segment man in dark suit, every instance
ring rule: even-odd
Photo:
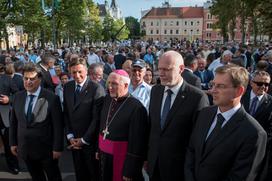
[[[218,181],[226,180],[239,181],[243,180],[248,181],[255,181],[257,175],[260,170],[259,167],[264,157],[266,145],[267,137],[265,132],[255,119],[248,114],[240,104],[240,100],[246,89],[248,82],[248,73],[245,68],[226,65],[216,69],[216,74],[212,84],[212,91],[214,106],[205,108],[199,113],[195,128],[192,134],[188,149],[186,156],[185,166],[185,181]]]
[[[112,54],[107,54],[105,58],[106,60],[106,62],[104,66],[104,70],[103,71],[105,75],[106,73],[107,77],[114,69],[115,71],[114,58]]]
[[[2,74],[0,76],[0,135],[2,139],[4,147],[5,153],[6,162],[10,172],[14,174],[18,174],[19,170],[19,167],[17,158],[11,153],[9,143],[9,137],[10,117],[10,110],[12,105],[13,99],[14,94],[18,91],[18,89],[12,80],[8,75]]]
[[[51,75],[49,71],[49,68],[54,66],[55,61],[56,61],[55,57],[54,57],[50,55],[44,55],[41,60],[41,61],[38,65],[42,72],[42,80],[41,85],[42,87],[47,89],[53,92],[55,91],[55,87],[52,80]]]
[[[257,71],[252,74],[252,75],[250,83],[251,87],[251,90],[247,90],[247,91],[242,98],[242,101],[241,101],[244,106],[246,111],[254,117],[263,128],[266,132],[268,136],[267,143],[266,156],[265,160],[263,164],[263,171],[260,177],[267,181],[271,179],[272,177],[272,121],[272,96],[268,94],[267,93],[269,88],[270,82],[271,79],[269,74],[267,72],[263,71]]]
[[[124,48],[120,48],[117,55],[114,56],[114,62],[116,69],[122,69],[122,66],[123,64],[126,60],[126,56],[124,56],[125,50]]]
[[[209,84],[214,78],[213,72],[209,70],[205,69],[205,68],[207,64],[206,60],[203,58],[198,58],[197,60],[198,66],[197,70],[193,73],[200,78],[201,82],[202,91],[203,90],[208,90],[209,88]]]
[[[186,82],[200,89],[201,89],[201,81],[199,77],[195,75],[194,74],[193,72],[197,70],[197,61],[196,57],[192,54],[187,54],[185,57],[184,61],[185,67],[184,71],[181,74],[181,75]]]
[[[77,181],[90,181],[95,180],[98,175],[97,160],[95,160],[95,154],[97,141],[98,129],[98,124],[96,121],[96,111],[102,104],[102,98],[105,94],[102,86],[90,80],[87,76],[87,67],[85,59],[80,58],[76,58],[71,61],[69,65],[71,74],[74,80],[69,82],[65,84],[64,89],[64,116],[67,129],[67,139],[69,140],[73,158],[75,169],[76,177]]]
[[[25,64],[21,61],[18,61],[14,63],[14,68],[15,72],[13,77],[12,78],[13,81],[16,85],[19,90],[24,90],[25,88],[24,89],[23,78],[22,73],[24,65]]]
[[[22,158],[25,162],[33,181],[60,181],[62,180],[58,164],[58,159],[61,155],[63,148],[63,120],[60,102],[58,97],[52,92],[40,87],[41,79],[41,70],[32,63],[29,63],[25,65],[23,72],[25,90],[19,92],[15,94],[11,116],[10,133],[10,140],[11,150],[13,154]]]
[[[161,56],[158,67],[161,85],[156,85],[152,88],[151,93],[149,110],[150,128],[149,142],[148,159],[148,171],[151,181],[172,181],[177,180],[181,181],[184,180],[184,176],[182,172],[184,163],[186,150],[195,119],[198,113],[203,107],[208,106],[208,100],[206,95],[200,90],[188,84],[180,75],[184,69],[183,58],[178,52],[172,51],[168,51]]]

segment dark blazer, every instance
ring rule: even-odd
[[[201,81],[201,85],[203,90],[208,90],[209,88],[208,84],[209,84],[210,81],[214,79],[214,75],[212,71],[208,70],[204,70],[203,76],[203,80],[201,77],[201,75],[200,71],[195,71],[194,74],[199,77]]]
[[[13,101],[14,95],[18,90],[17,86],[16,85],[9,76],[5,75],[0,75],[0,94],[1,94],[5,95],[9,97],[9,104],[3,106],[11,107],[10,106]],[[1,129],[7,127],[9,127],[9,121],[1,118],[3,117],[0,114],[0,127]],[[8,112],[8,109],[7,110]]]
[[[239,181],[243,180],[248,181],[255,181],[259,168],[265,154],[266,142],[267,137],[265,132],[255,119],[248,114],[242,107],[235,113],[222,129],[217,138],[213,140],[211,144],[205,149],[204,149],[206,137],[217,112],[217,106],[205,108],[199,113],[195,129],[192,134],[186,157],[185,166],[185,181],[221,181],[226,180]]]
[[[102,98],[105,94],[104,90],[102,86],[88,79],[87,80],[81,89],[81,91],[78,99],[80,99],[74,104],[75,80],[69,82],[64,85],[64,104],[63,102],[64,110],[64,119],[66,124],[67,130],[67,134],[71,133],[76,137],[74,138],[79,138],[83,137],[84,140],[92,145],[92,143],[96,143],[95,137],[98,124],[94,121],[94,115],[96,115],[96,109],[101,108],[102,104]]]
[[[192,73],[191,71],[184,69],[184,70],[181,75],[186,82],[200,89],[201,89],[201,82],[200,78]]]
[[[122,69],[122,66],[125,61],[126,61],[126,57],[123,55],[119,53],[118,54],[114,56],[114,60],[116,69]]]
[[[42,79],[41,85],[42,87],[47,89],[53,92],[55,91],[55,87],[52,80],[51,75],[49,71],[44,69],[39,63],[38,66],[41,69]]]
[[[157,85],[153,86],[151,93],[149,110],[150,128],[149,142],[148,159],[148,171],[150,176],[152,177],[154,173],[154,170],[157,164],[162,180],[163,181],[172,181],[176,180],[183,181],[183,173],[182,173],[186,150],[196,117],[199,111],[204,107],[209,105],[207,97],[202,91],[190,85],[184,81],[178,93],[170,110],[166,119],[164,128],[162,130],[160,125],[161,115],[161,108],[164,91],[165,87],[161,85]]]
[[[20,91],[25,89],[24,86],[23,80],[23,76],[17,74],[14,74],[13,78],[12,76],[12,80],[19,90]]]
[[[257,109],[254,115],[253,116],[263,128],[266,132],[268,136],[267,143],[267,148],[266,159],[267,161],[266,166],[264,166],[266,170],[269,173],[262,173],[264,177],[266,177],[268,180],[268,176],[271,180],[272,172],[272,96],[268,94],[264,94],[264,95],[260,103],[259,104]],[[250,98],[250,94],[251,90],[248,90],[244,95],[242,98],[242,103],[244,106],[246,111],[249,112]]]
[[[43,159],[41,158],[52,156],[52,151],[63,151],[63,120],[61,107],[60,102],[58,97],[51,92],[41,87],[41,91],[34,108],[32,114],[33,118],[31,122],[27,121],[25,113],[25,104],[27,95],[27,91],[21,91],[15,94],[12,112],[11,116],[10,135],[10,146],[18,146],[18,152],[21,157],[25,159],[31,158],[34,159]]]
[[[103,73],[107,75],[109,75],[112,71],[112,69],[109,64],[105,63],[104,68],[104,72]]]

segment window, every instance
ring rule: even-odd
[[[199,26],[200,22],[198,20],[197,22],[197,26]]]
[[[176,26],[179,26],[179,21],[177,21],[176,24]]]
[[[212,23],[207,23],[207,29],[212,29]]]
[[[159,26],[159,21],[157,21],[157,26]]]
[[[184,32],[185,36],[187,34],[187,30],[185,28]]]
[[[187,21],[184,22],[185,26],[187,26]]]
[[[194,23],[192,22],[194,21],[191,21],[191,25],[192,27]]]
[[[167,34],[167,30],[164,30],[164,34]]]
[[[179,34],[179,30],[176,30],[176,34]]]
[[[159,34],[159,30],[156,30],[156,34]]]
[[[170,30],[170,34],[173,34],[173,30]]]
[[[144,20],[143,23],[143,27],[147,26],[146,25]]]
[[[153,34],[153,30],[150,30],[150,34]]]
[[[173,26],[173,21],[171,21],[170,24],[170,26]]]
[[[211,33],[208,33],[206,34],[207,38],[211,38]]]
[[[165,21],[164,25],[167,26],[167,21]]]
[[[208,13],[207,15],[207,19],[211,19],[211,14]]]
[[[197,32],[198,35],[199,33],[199,29],[198,28],[196,32]]]
[[[151,23],[151,26],[153,26],[153,20]]]

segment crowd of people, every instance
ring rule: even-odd
[[[1,137],[8,168],[11,173],[16,174],[20,172],[18,157],[24,160],[33,181],[62,181],[58,161],[64,149],[68,149],[72,155],[76,179],[78,181],[122,181],[138,181],[142,180],[161,181],[213,181],[226,180],[267,181],[272,179],[272,100],[270,83],[272,72],[272,48],[269,44],[255,48],[231,43],[224,45],[194,42],[195,43],[182,42],[169,44],[156,42],[137,42],[129,46],[89,47],[64,47],[54,50],[46,49],[23,49],[6,51],[2,50],[0,54],[0,118]]]

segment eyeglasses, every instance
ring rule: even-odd
[[[266,87],[267,87],[271,84],[270,83],[262,82],[251,81],[254,83],[258,86],[260,87],[264,85]]]
[[[28,80],[31,82],[34,82],[38,76],[36,74],[36,76],[32,78],[28,77],[23,77],[24,82],[25,81],[29,81]]]
[[[221,90],[229,88],[235,88],[233,86],[231,87],[226,86],[228,85],[222,84],[216,84],[211,82],[211,83],[208,84],[209,88],[212,89],[220,89]]]

